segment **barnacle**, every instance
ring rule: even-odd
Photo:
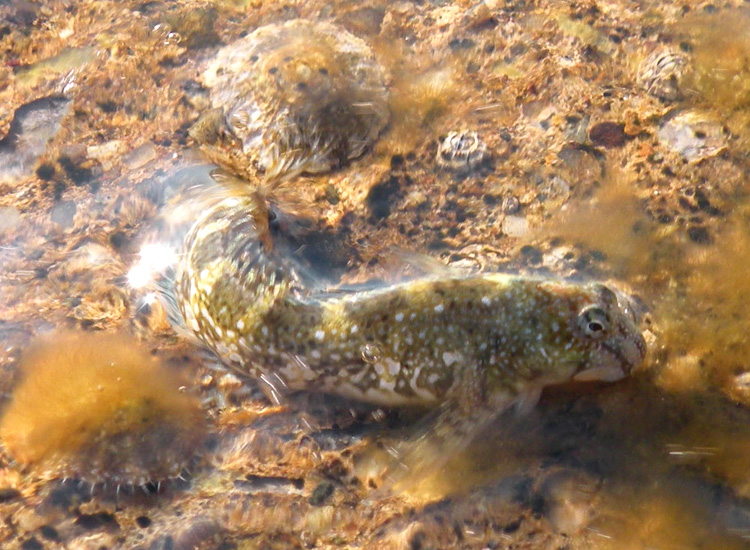
[[[674,100],[679,98],[681,83],[688,66],[688,57],[681,52],[668,49],[658,49],[645,58],[639,67],[637,76],[639,84],[650,94],[663,100]]]
[[[213,107],[221,110],[224,139],[207,150],[210,156],[219,157],[219,163],[239,171],[259,170],[268,178],[301,172],[316,173],[325,172],[361,155],[383,130],[389,117],[384,73],[364,41],[331,24],[294,19],[285,23],[265,26],[219,51],[204,73],[204,80],[209,88]]]
[[[466,131],[461,132],[451,132],[441,140],[438,147],[436,159],[439,165],[446,167],[457,172],[468,172],[480,166],[485,159],[487,152],[487,148],[476,132]]]
[[[0,424],[0,437],[6,449],[19,464],[31,467],[43,477],[73,477],[93,483],[111,483],[117,485],[137,485],[178,476],[195,454],[203,438],[203,417],[197,401],[180,391],[178,380],[128,336],[86,333],[69,333],[46,338],[30,349],[23,361],[24,378],[16,389]]]

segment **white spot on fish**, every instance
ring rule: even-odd
[[[321,330],[317,330],[314,335],[317,340],[322,342],[325,337],[325,332]]]
[[[394,317],[397,322],[402,322],[404,319],[404,315],[402,312],[398,312]]]
[[[399,373],[401,368],[401,364],[400,363],[387,358],[386,359],[386,363],[388,371],[388,372],[391,376],[395,376]]]
[[[447,351],[442,354],[443,361],[448,368],[453,364],[461,359],[461,354]]]
[[[485,296],[481,299],[482,304],[486,306],[490,306],[492,302],[492,301],[489,297]]]
[[[434,307],[434,311],[438,313],[442,313],[444,311],[444,307],[443,304],[438,304],[438,305]]]

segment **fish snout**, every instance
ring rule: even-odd
[[[641,333],[636,331],[630,338],[626,338],[620,343],[619,350],[619,355],[625,374],[629,374],[633,370],[639,366],[645,359],[647,347],[645,339]]]

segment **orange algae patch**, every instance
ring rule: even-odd
[[[178,476],[199,448],[204,432],[204,419],[197,400],[179,391],[179,380],[130,337],[122,334],[63,333],[40,339],[27,353],[22,364],[23,376],[0,423],[0,436],[7,450],[18,463],[33,468],[45,477],[74,477],[94,483],[137,484]]]

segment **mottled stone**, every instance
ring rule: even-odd
[[[254,168],[271,177],[303,172],[315,173],[328,171],[362,155],[384,128],[389,118],[384,74],[366,43],[343,29],[327,23],[294,20],[260,28],[219,51],[204,73],[204,81],[209,88],[212,105],[222,112],[220,121],[230,133],[229,139],[209,151],[239,171],[250,171]]]

